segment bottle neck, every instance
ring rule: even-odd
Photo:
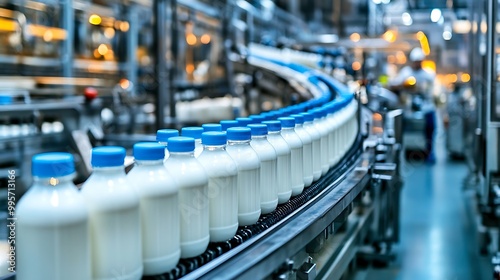
[[[164,159],[159,159],[161,160],[136,160],[136,164],[139,166],[154,166],[159,165],[157,166],[162,166],[163,164]]]
[[[68,175],[59,177],[39,177],[35,176],[34,175],[33,180],[36,185],[50,187],[59,187],[70,184],[73,186],[73,182],[72,181],[76,174],[74,173],[73,173]]]
[[[267,135],[254,135],[256,136],[252,136],[252,140],[263,140],[267,139]]]
[[[284,127],[283,126],[282,131],[293,131],[294,129],[294,127]]]
[[[104,167],[93,167],[93,173],[98,174],[125,174],[124,166],[122,165],[118,166]]]
[[[227,145],[204,145],[204,151],[224,151],[226,146]]]
[[[270,131],[269,130],[268,135],[278,135],[282,132],[280,131]]]
[[[295,126],[295,128],[299,128],[303,127],[303,124],[299,123],[298,122]]]
[[[169,158],[194,158],[194,151],[191,151],[187,152],[170,152],[169,154]]]
[[[250,140],[228,140],[228,146],[241,145],[248,145],[250,144]]]

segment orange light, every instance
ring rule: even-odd
[[[102,20],[100,16],[95,14],[92,14],[89,18],[89,23],[93,25],[100,25],[102,21]]]
[[[403,51],[398,51],[396,54],[396,63],[399,64],[404,64],[408,61],[407,60],[406,56]]]
[[[391,43],[395,42],[397,38],[397,33],[395,31],[391,30],[387,30],[382,36],[384,40]]]
[[[189,45],[195,45],[197,42],[197,38],[193,33],[189,33],[186,37],[186,41],[188,44]]]
[[[195,68],[193,64],[188,64],[186,67],[186,71],[188,74],[192,74],[194,72]]]
[[[350,36],[350,40],[354,42],[359,42],[361,38],[360,34],[358,33],[352,33]]]
[[[434,61],[430,60],[425,60],[423,61],[422,62],[422,68],[433,72],[435,73],[436,71],[436,65]]]
[[[467,73],[463,73],[461,76],[461,81],[465,83],[469,82],[471,78],[469,74]]]
[[[357,61],[356,61],[352,63],[352,69],[355,71],[359,71],[361,68],[361,63]]]
[[[51,30],[46,30],[43,36],[43,40],[46,42],[48,42],[52,41],[53,38],[53,34]]]
[[[43,39],[47,42],[52,41],[58,41],[65,40],[66,38],[66,30],[60,28],[50,27],[40,25],[28,24],[27,27],[28,31],[31,35],[35,37],[39,37]]]
[[[109,50],[107,46],[104,44],[100,44],[97,50],[99,51],[97,52],[101,55],[105,55],[108,51]]]
[[[451,74],[450,77],[450,82],[452,83],[456,83],[458,79],[458,76],[455,74]]]
[[[13,20],[9,20],[0,18],[0,31],[13,32],[15,32],[18,28],[18,23]]]
[[[105,60],[113,60],[114,58],[114,54],[113,50],[109,49],[108,50],[104,56]]]
[[[122,22],[120,22],[120,30],[123,32],[127,32],[129,30],[130,26],[128,22],[124,21]]]
[[[424,32],[420,31],[418,32],[417,32],[416,36],[420,43],[422,50],[426,56],[430,54],[430,48],[427,37]]]
[[[200,42],[203,44],[209,44],[211,40],[211,39],[210,35],[206,34],[203,34],[200,39]]]
[[[109,27],[104,30],[104,36],[109,39],[112,39],[115,35],[115,29],[111,27]]]
[[[413,76],[409,76],[411,77],[407,78],[406,83],[411,86],[415,85],[416,83],[416,78]]]
[[[382,115],[378,113],[374,113],[373,116],[373,120],[378,121],[382,121]]]
[[[101,55],[98,50],[99,49],[95,49],[93,53],[93,54],[95,58],[100,58],[101,56]]]
[[[121,79],[119,83],[121,88],[124,89],[125,89],[129,88],[130,84],[130,81],[126,79]]]

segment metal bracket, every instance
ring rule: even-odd
[[[372,171],[372,178],[378,180],[390,181],[396,173],[397,165],[394,163],[377,163],[373,166]]]

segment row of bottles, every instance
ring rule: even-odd
[[[65,153],[47,153],[33,157],[34,185],[18,203],[18,279],[34,279],[43,274],[48,279],[140,279],[142,275],[155,275],[165,273],[175,267],[180,258],[196,257],[204,252],[210,242],[223,242],[233,237],[239,226],[254,225],[261,215],[271,213],[280,204],[288,202],[292,196],[298,195],[323,175],[343,157],[356,138],[358,128],[356,100],[348,100],[342,104],[331,102],[305,112],[307,103],[234,120],[225,120],[217,124],[205,124],[201,127],[186,127],[181,130],[169,129],[158,130],[156,143],[136,143],[133,149],[136,165],[126,176],[123,166],[126,152],[124,148],[107,146],[94,148],[91,155],[93,173],[78,191],[72,182],[74,173],[73,156]]]

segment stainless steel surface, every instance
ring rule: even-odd
[[[332,256],[332,260],[328,264],[319,274],[319,279],[330,280],[334,280],[341,279],[352,260],[354,259],[358,251],[364,242],[363,238],[366,237],[361,233],[366,232],[373,220],[373,207],[368,207],[363,210],[362,215],[347,222],[348,224],[348,228],[345,233],[338,234],[341,236],[337,242],[337,252]]]
[[[219,279],[223,278],[254,279],[264,278],[283,263],[288,257],[295,254],[330,224],[341,214],[367,185],[370,178],[371,156],[367,151],[359,159],[352,169],[330,184],[321,194],[298,209],[286,219],[281,221],[262,233],[262,237],[251,239],[208,264],[187,275],[184,279]]]

